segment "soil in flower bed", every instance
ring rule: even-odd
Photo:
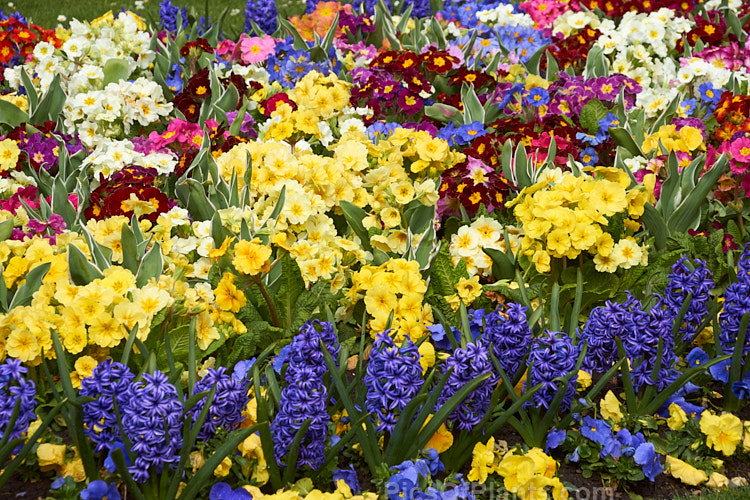
[[[46,478],[37,479],[33,481],[24,479],[15,475],[5,484],[0,492],[0,500],[36,500],[46,498],[49,493],[52,481]]]

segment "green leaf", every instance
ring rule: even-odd
[[[0,123],[4,123],[14,128],[29,121],[29,117],[28,114],[10,102],[4,100],[0,100]]]
[[[633,156],[644,156],[640,148],[636,143],[633,137],[627,130],[621,127],[611,127],[609,132],[616,144],[623,147]]]
[[[349,202],[343,200],[339,202],[346,220],[352,230],[359,238],[363,247],[368,251],[372,251],[372,248],[367,230],[364,227],[362,222],[367,215],[367,213],[361,208]]]
[[[14,221],[12,217],[0,223],[0,242],[6,240],[11,237],[13,226],[14,228]]]
[[[599,121],[607,116],[609,111],[599,99],[593,99],[587,103],[581,110],[579,118],[580,125],[587,130],[590,135],[594,135],[598,133],[599,129]]]
[[[651,203],[644,205],[644,212],[641,218],[646,228],[653,237],[654,235],[654,244],[657,250],[661,250],[666,248],[667,238],[669,232],[666,224],[660,213]]]
[[[699,224],[702,210],[707,206],[707,196],[726,169],[728,165],[728,160],[723,153],[712,168],[701,177],[696,186],[682,201],[668,219],[667,225],[671,233],[682,232],[687,232],[688,229],[695,228]]]
[[[72,283],[79,286],[84,286],[92,282],[96,279],[101,279],[104,277],[100,270],[88,261],[85,255],[77,246],[70,244],[68,248],[67,256],[69,275]]]
[[[104,76],[102,85],[105,87],[110,83],[117,83],[122,80],[127,80],[130,74],[130,71],[126,60],[118,58],[111,58],[104,64],[103,71]]]
[[[162,274],[163,268],[163,259],[160,245],[155,242],[151,249],[146,254],[140,264],[136,278],[136,285],[139,287],[143,287],[153,278],[157,279]]]
[[[24,283],[20,285],[13,298],[8,308],[8,310],[21,306],[28,306],[31,302],[33,295],[41,286],[43,278],[49,270],[51,263],[47,262],[36,266],[28,272]]]

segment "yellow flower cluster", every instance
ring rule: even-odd
[[[634,266],[647,264],[647,248],[639,245],[633,235],[639,229],[645,203],[654,203],[653,189],[655,181],[654,175],[647,175],[643,184],[629,189],[630,177],[618,168],[597,167],[591,170],[592,175],[577,176],[571,173],[562,174],[556,182],[545,180],[523,190],[510,205],[515,205],[514,214],[521,224],[524,235],[521,245],[523,253],[531,258],[538,272],[545,273],[551,270],[551,259],[574,259],[586,251],[593,256],[597,271],[611,273],[620,268],[627,269]],[[612,216],[629,216],[623,220],[623,230],[621,234],[611,234],[606,231]]]
[[[553,500],[563,500],[568,498],[569,494],[560,479],[556,476],[557,462],[538,448],[533,448],[524,454],[519,454],[519,450],[512,450],[503,454],[495,448],[494,436],[485,444],[477,443],[474,448],[471,469],[467,477],[469,481],[484,483],[490,474],[496,473],[503,478],[505,488],[510,492],[515,494],[522,500],[532,499],[537,500],[547,499],[550,493]]]
[[[506,252],[506,243],[504,239],[504,227],[494,219],[482,215],[469,225],[461,226],[456,234],[452,235],[449,250],[453,266],[457,265],[461,259],[465,260],[469,277],[478,274],[489,277],[492,267],[492,261],[483,249],[494,249]],[[515,254],[520,246],[521,240],[518,229],[512,226],[507,226],[511,251]]]
[[[19,95],[15,92],[12,93],[0,95],[0,100],[8,102],[14,105],[23,111],[28,112],[28,98],[23,95]]]
[[[330,281],[335,291],[344,284],[351,265],[373,259],[356,236],[341,237],[327,212],[341,213],[340,201],[350,202],[369,213],[362,224],[373,233],[370,244],[381,251],[404,254],[409,244],[417,244],[421,235],[413,235],[411,243],[404,218],[404,207],[415,199],[426,206],[434,206],[439,198],[434,177],[463,158],[461,154],[452,152],[444,140],[432,138],[428,133],[407,129],[398,129],[388,138],[374,143],[366,135],[363,121],[357,117],[360,111],[349,107],[349,84],[338,80],[334,75],[325,77],[314,71],[304,77],[289,94],[299,107],[293,110],[287,103],[279,103],[262,127],[259,140],[240,144],[215,159],[222,180],[229,183],[235,173],[241,188],[249,157],[252,167],[252,181],[248,189],[252,202],[247,209],[227,209],[221,218],[238,225],[244,219],[252,230],[259,230],[277,205],[282,189],[286,191],[283,209],[270,228],[272,243],[287,250],[295,259],[307,284],[322,280]]]
[[[395,342],[401,342],[406,336],[415,341],[427,334],[426,327],[433,324],[432,307],[428,304],[423,304],[424,295],[428,286],[420,274],[418,262],[401,259],[392,259],[380,266],[367,265],[351,275],[352,285],[343,298],[342,304],[336,313],[338,318],[342,319],[351,313],[358,302],[363,298],[366,309],[371,318],[368,325],[372,338],[384,330],[392,312],[393,318],[391,325]]]
[[[697,150],[705,150],[705,146],[702,133],[699,129],[691,126],[684,126],[678,132],[675,125],[663,125],[654,133],[646,137],[642,146],[642,152],[647,153],[656,150],[660,155],[659,141],[666,148],[667,152],[689,152]]]
[[[9,138],[0,141],[0,171],[6,171],[15,169],[20,154],[20,150],[16,142]]]

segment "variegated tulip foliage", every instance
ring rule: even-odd
[[[750,189],[750,7],[742,1],[495,0],[307,2],[305,13],[287,19],[270,0],[249,0],[244,33],[234,38],[221,31],[222,19],[206,21],[164,0],[158,25],[127,11],[47,29],[15,13],[0,22],[0,423],[0,486],[35,477],[50,483],[49,497],[58,499],[331,498],[478,498],[565,499],[581,485],[563,471],[575,469],[612,489],[647,492],[650,483],[720,488],[740,482],[725,464],[748,459],[750,424],[737,415],[750,396],[750,256],[747,196]]]

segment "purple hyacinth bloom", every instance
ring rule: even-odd
[[[89,377],[84,378],[81,383],[80,395],[95,398],[94,401],[83,403],[83,417],[86,435],[94,442],[96,452],[108,451],[112,448],[116,440],[120,438],[120,432],[114,407],[116,401],[120,413],[128,403],[128,388],[134,376],[126,366],[109,358],[96,366]]]
[[[526,314],[526,307],[516,303],[510,303],[504,313],[499,309],[484,317],[485,325],[482,341],[488,348],[491,343],[494,355],[505,373],[512,379],[519,370],[524,357],[528,352],[532,337]]]
[[[249,399],[247,384],[247,379],[235,379],[226,373],[226,367],[210,368],[207,375],[195,384],[193,394],[209,391],[215,387],[215,393],[204,422],[198,435],[199,440],[207,441],[213,437],[219,428],[230,431],[235,429],[243,420],[242,412]],[[197,420],[207,400],[205,395],[189,412],[193,417],[193,421]]]
[[[289,384],[282,391],[279,411],[271,426],[275,453],[278,458],[286,456],[297,432],[308,419],[310,422],[299,449],[297,468],[306,465],[316,470],[323,464],[330,417],[327,411],[327,390],[322,380],[326,367],[321,341],[336,360],[340,347],[332,324],[311,319],[302,326],[292,342],[288,351],[289,364],[284,375],[285,381]]]
[[[253,30],[251,21],[258,25],[259,28],[269,35],[273,34],[277,28],[277,18],[278,14],[276,4],[274,0],[248,0],[245,9],[245,23],[244,27],[246,32]]]
[[[664,304],[676,318],[688,295],[692,296],[682,324],[679,331],[684,342],[691,342],[694,338],[698,329],[708,314],[708,306],[711,291],[714,287],[711,271],[707,269],[705,261],[701,260],[692,261],[692,265],[688,265],[689,259],[685,255],[672,266],[672,272],[668,277],[670,281],[664,292]],[[692,271],[690,267],[696,268]]]
[[[27,372],[27,368],[23,367],[20,360],[14,359],[8,359],[0,367],[0,438],[6,438],[10,441],[22,437],[28,429],[30,423],[36,419],[35,411],[36,407],[36,387],[34,381],[26,380],[24,376]],[[11,417],[17,405],[19,406],[19,411],[12,428],[9,428]],[[18,452],[23,445],[22,443],[13,451]]]
[[[560,407],[563,410],[569,409],[574,396],[577,380],[577,375],[573,375],[565,388],[560,387],[560,382],[555,380],[559,377],[565,377],[575,369],[579,353],[579,348],[573,344],[569,336],[562,332],[548,332],[535,339],[532,343],[528,359],[529,369],[527,388],[542,384],[540,388],[529,403],[539,408],[548,408],[559,390],[564,390],[565,394]]]
[[[745,314],[750,312],[750,244],[748,242],[738,263],[737,280],[726,288],[724,295],[723,309],[719,316],[719,322],[721,331],[720,342],[722,349],[725,353],[732,353],[738,338],[740,325]],[[746,331],[745,341],[743,346],[743,357],[750,353],[750,337]],[[711,373],[714,374],[715,365],[711,369]]]
[[[438,399],[436,410],[443,406],[451,397],[468,383],[477,377],[487,374],[491,375],[468,395],[466,399],[453,410],[447,420],[454,422],[459,429],[470,430],[479,423],[489,409],[490,398],[498,378],[494,373],[489,353],[486,346],[481,343],[470,343],[464,348],[457,348],[442,366],[442,372],[446,373],[451,370],[443,390]]]
[[[405,339],[401,347],[396,346],[386,330],[378,335],[373,345],[364,380],[367,391],[366,403],[367,409],[377,417],[378,423],[377,431],[391,432],[395,426],[400,412],[420,391],[424,382],[422,375],[419,350],[409,338]]]
[[[178,463],[182,442],[183,404],[179,398],[176,389],[162,372],[157,371],[152,375],[144,373],[142,381],[131,382],[127,390],[127,402],[121,409],[123,430],[131,443],[130,452],[136,455],[133,465],[129,467],[129,471],[137,482],[145,482],[149,477],[149,468]]]

